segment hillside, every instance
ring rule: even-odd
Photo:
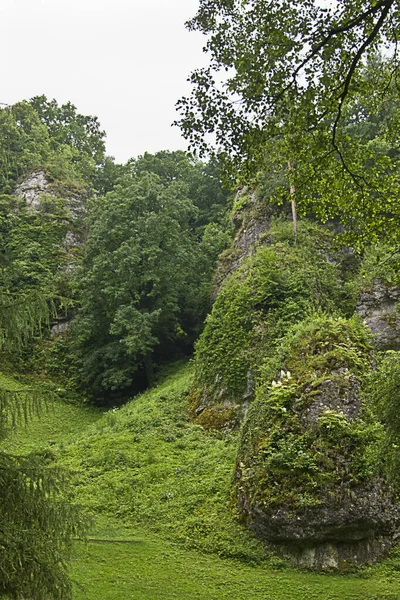
[[[3,539],[0,543],[0,595],[19,599],[122,598],[191,598],[332,598],[393,600],[400,594],[394,574],[400,567],[397,546],[400,529],[400,418],[400,264],[397,240],[357,236],[357,222],[346,229],[334,213],[318,221],[315,214],[296,216],[292,187],[281,187],[286,175],[267,164],[251,186],[239,186],[235,198],[223,188],[219,161],[203,162],[183,151],[147,153],[120,166],[104,154],[103,134],[96,119],[77,114],[75,107],[39,98],[0,110],[0,125],[22,149],[19,154],[3,142],[4,162],[0,164],[0,284],[0,444]],[[69,552],[72,548],[74,579],[70,577]]]
[[[227,438],[208,433],[187,419],[185,400],[191,377],[191,367],[177,364],[160,382],[155,389],[138,396],[118,410],[110,410],[100,416],[96,410],[58,402],[11,437],[13,451],[35,450],[50,454],[55,464],[64,466],[73,472],[73,496],[95,519],[87,545],[76,542],[72,566],[73,577],[77,584],[74,590],[74,599],[166,599],[174,598],[221,599],[230,597],[240,600],[302,600],[306,598],[337,600],[394,600],[399,597],[400,587],[396,575],[400,559],[395,555],[383,565],[344,576],[312,574],[295,570],[269,553],[231,517],[229,488],[239,436],[234,433]],[[70,428],[63,436],[60,430],[60,421],[67,417]]]

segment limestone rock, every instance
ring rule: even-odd
[[[254,192],[245,187],[238,190],[235,201],[237,208],[232,217],[236,232],[232,247],[221,256],[219,265],[215,279],[215,290],[213,296],[213,300],[215,300],[225,279],[240,267],[243,259],[255,252],[257,245],[268,232],[270,227],[271,216],[273,212],[272,206],[258,198]]]
[[[86,199],[84,190],[79,194],[79,183],[75,189],[68,189],[60,183],[50,182],[43,170],[39,170],[28,174],[16,188],[13,194],[25,200],[29,210],[34,213],[44,212],[51,214],[54,207],[61,204],[63,211],[62,217],[66,232],[65,238],[60,249],[64,253],[63,268],[63,276],[71,277],[76,269],[77,260],[85,240],[85,234],[84,219],[86,215]],[[66,315],[57,318],[52,322],[50,332],[51,338],[63,333],[68,329],[72,315]]]
[[[250,408],[243,428],[235,475],[238,509],[246,525],[261,538],[274,545],[280,553],[291,558],[298,565],[316,568],[336,568],[348,563],[372,562],[391,547],[400,533],[400,506],[395,492],[383,477],[368,467],[369,449],[379,434],[362,403],[360,369],[367,369],[372,359],[368,345],[368,337],[356,321],[322,317],[298,326],[278,354],[286,357],[279,375],[258,387],[256,398]]]
[[[44,171],[37,171],[29,174],[15,189],[15,195],[24,198],[28,206],[32,208],[32,210],[36,211],[40,209],[41,201],[41,196],[47,192],[49,184]]]
[[[379,349],[386,350],[400,350],[400,312],[399,308],[400,298],[400,286],[391,287],[378,280],[374,280],[370,289],[362,291],[359,297],[356,310],[358,314],[362,317],[366,326],[371,330],[375,337],[375,341]]]

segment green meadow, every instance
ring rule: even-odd
[[[103,411],[79,404],[58,400],[43,407],[26,425],[10,432],[2,444],[3,449],[17,454],[43,450],[54,465],[61,466],[70,472],[71,482],[69,493],[71,501],[78,503],[92,521],[87,541],[76,541],[73,552],[71,568],[75,600],[173,600],[282,600],[398,600],[400,596],[400,554],[395,553],[380,564],[344,574],[324,573],[319,574],[296,570],[241,527],[236,518],[230,487],[237,444],[237,434],[225,436],[208,433],[187,418],[186,395],[191,378],[191,367],[181,363],[169,369],[155,387],[136,397],[121,408]],[[3,384],[14,390],[20,385],[10,379],[3,378]]]

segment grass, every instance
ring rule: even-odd
[[[184,549],[165,540],[147,536],[140,536],[131,543],[113,543],[95,542],[77,547],[74,560],[73,575],[84,583],[83,589],[77,589],[74,598],[78,600],[173,600],[379,600],[399,600],[399,584],[385,580],[360,579],[354,576],[348,577],[328,576],[297,572],[289,570],[280,571],[260,566],[254,567],[229,559],[223,559]]]
[[[94,423],[102,416],[102,412],[96,409],[52,399],[45,402],[39,410],[33,412],[26,423],[18,423],[17,427],[9,431],[6,440],[0,446],[12,453],[28,453],[44,446],[61,446],[66,443],[71,436],[76,437],[80,432],[84,432],[90,424]],[[23,391],[30,388],[26,385],[14,380],[10,377],[0,373],[0,389],[14,391]]]
[[[234,434],[224,438],[208,433],[188,420],[186,413],[186,393],[191,377],[190,367],[180,364],[155,388],[135,398],[123,408],[102,413],[93,409],[59,402],[13,434],[2,446],[23,452],[50,445],[58,463],[74,473],[71,498],[97,518],[87,544],[76,542],[72,564],[72,576],[79,583],[75,587],[74,600],[156,600],[160,599],[207,600],[231,599],[240,600],[400,600],[399,559],[397,555],[376,567],[345,575],[324,575],[297,571],[268,551],[236,522],[230,494],[231,480],[238,439]]]

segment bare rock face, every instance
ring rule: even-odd
[[[374,335],[376,344],[379,349],[386,350],[400,350],[400,312],[399,308],[400,298],[400,286],[390,287],[378,280],[374,280],[371,289],[361,292],[358,301],[356,311],[363,319],[366,326],[371,330]]]
[[[381,474],[375,471],[371,459],[379,435],[377,425],[364,408],[361,395],[362,369],[368,369],[372,358],[367,335],[355,320],[320,318],[299,326],[296,333],[288,338],[283,350],[277,352],[284,358],[280,374],[260,385],[243,427],[235,474],[238,511],[247,527],[254,531],[257,536],[275,546],[276,550],[300,566],[322,569],[340,568],[353,563],[372,563],[392,546],[400,534],[400,507],[396,493]]]
[[[80,195],[73,191],[68,189],[63,189],[57,184],[52,183],[48,180],[44,171],[40,170],[29,174],[15,189],[14,195],[18,196],[26,201],[27,205],[32,212],[39,212],[44,209],[51,213],[51,203],[56,200],[62,199],[64,203],[65,213],[65,221],[68,226],[68,229],[63,246],[67,252],[74,248],[78,248],[82,247],[84,240],[81,223],[86,214],[86,202],[83,194]]]
[[[270,515],[257,506],[250,509],[252,518],[247,523],[258,536],[272,543],[278,552],[288,558],[298,566],[321,569],[335,569],[354,564],[372,564],[392,547],[399,537],[400,510],[392,492],[383,480],[376,479],[367,485],[354,486],[350,493],[334,494],[329,490],[321,494],[321,506],[298,509],[294,511],[283,506]]]
[[[63,272],[68,277],[75,271],[77,259],[85,242],[85,229],[83,224],[86,213],[86,200],[84,191],[80,194],[75,190],[67,189],[60,184],[50,182],[44,170],[31,172],[16,188],[14,194],[25,201],[28,208],[34,214],[45,210],[46,214],[52,214],[56,205],[58,211],[62,210],[62,218],[66,231],[65,238],[60,249],[65,255],[63,263]],[[53,321],[50,334],[53,337],[63,333],[69,328],[70,316],[65,315]],[[59,218],[60,212],[54,217]]]
[[[16,195],[25,199],[28,206],[32,208],[33,212],[39,210],[41,205],[41,196],[47,193],[49,183],[44,172],[45,171],[31,172],[15,189],[15,195]]]
[[[240,267],[242,260],[256,251],[257,245],[269,231],[272,212],[272,208],[267,203],[260,200],[254,192],[245,187],[238,190],[235,201],[236,210],[234,212],[232,217],[236,230],[236,234],[231,248],[223,253],[221,257],[215,279],[215,291],[212,299],[215,300],[225,279]]]

